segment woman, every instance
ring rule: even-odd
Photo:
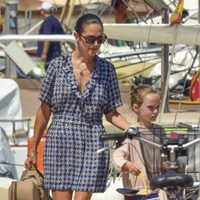
[[[97,155],[96,151],[106,145],[99,137],[105,130],[102,124],[102,117],[104,113],[108,122],[123,130],[129,127],[129,123],[117,112],[116,108],[122,105],[120,95],[115,69],[112,64],[96,55],[102,43],[104,43],[107,37],[103,32],[103,24],[98,16],[91,14],[87,14],[80,17],[76,22],[74,36],[77,42],[77,47],[73,53],[58,58],[52,61],[43,82],[40,97],[41,105],[37,113],[34,131],[34,143],[32,147],[32,151],[24,164],[29,168],[36,163],[36,150],[42,134],[48,123],[51,113],[53,114],[52,121],[47,133],[44,160],[44,188],[53,190],[53,200],[71,200],[73,191],[75,191],[74,200],[90,200],[93,192],[104,192],[106,188],[106,184],[109,164],[109,152],[105,152]]]

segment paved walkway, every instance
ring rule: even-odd
[[[41,85],[37,80],[25,79],[18,79],[16,80],[19,86],[20,90],[22,106],[23,116],[25,118],[30,118],[31,120],[31,126],[32,128],[35,120],[35,115],[40,104],[40,102],[38,98],[40,90]],[[178,124],[179,122],[191,124],[198,124],[200,120],[200,106],[198,105],[180,105],[179,110],[178,114],[177,111],[178,105],[170,105],[169,107],[170,109],[170,113],[164,113],[162,117],[162,120],[160,122],[159,116],[157,122],[159,122],[164,125],[169,125]],[[121,93],[122,97],[122,100],[124,104],[120,109],[119,107],[119,112],[123,114],[129,121],[133,123],[136,121],[136,117],[132,111],[131,111],[129,99],[129,87],[127,86],[120,86]],[[118,131],[120,131],[104,120],[104,124],[106,128],[109,132]]]

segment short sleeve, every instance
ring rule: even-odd
[[[122,105],[121,97],[119,88],[118,81],[115,69],[113,65],[111,63],[110,66],[111,64],[110,70],[108,86],[107,99],[107,103],[104,110],[104,114],[106,114],[110,112],[118,107]]]
[[[49,18],[48,20],[44,21],[43,28],[43,34],[52,34],[52,30],[53,30],[51,21],[50,20]]]
[[[51,62],[51,64],[49,66],[45,76],[42,82],[42,85],[39,98],[41,101],[46,103],[51,107],[53,106],[52,103],[53,92],[54,88],[55,80],[56,70],[57,66],[55,66],[55,62]]]

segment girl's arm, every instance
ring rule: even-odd
[[[120,172],[129,172],[136,176],[140,174],[141,172],[139,168],[136,163],[131,162],[130,159],[130,150],[129,143],[132,142],[128,139],[126,139],[123,144],[123,145],[116,149],[115,150],[113,153],[113,164],[116,170]]]
[[[130,152],[129,144],[123,144],[123,145],[115,150],[113,154],[113,164],[117,171],[128,172],[132,173],[134,175],[139,175],[141,172],[137,165],[137,164],[134,163],[128,160]],[[123,130],[126,130],[131,124],[123,117],[121,115],[116,109],[113,110],[104,116],[106,116],[106,120],[115,126]],[[127,140],[126,140],[127,142],[129,141]]]

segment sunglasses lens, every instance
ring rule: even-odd
[[[85,42],[88,44],[94,44],[96,39],[96,37],[92,36],[89,36],[85,37]]]
[[[89,44],[94,44],[97,39],[97,43],[100,44],[102,44],[106,41],[107,37],[106,35],[103,35],[98,37],[92,36],[85,36],[87,37],[81,36],[84,37],[86,43]]]
[[[102,44],[106,41],[107,37],[106,35],[103,35],[97,38],[97,40],[98,44]]]

